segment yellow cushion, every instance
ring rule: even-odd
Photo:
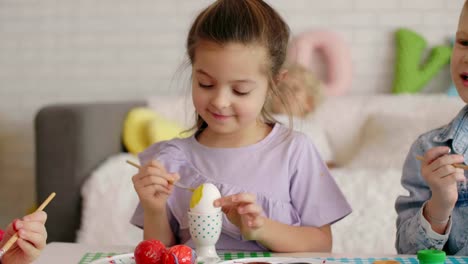
[[[139,107],[131,110],[127,115],[124,124],[122,136],[123,138],[123,143],[129,153],[136,154],[141,152],[152,144],[161,141],[172,139],[178,137],[186,137],[191,135],[191,133],[183,133],[183,128],[176,123],[163,117],[149,108],[143,107]]]

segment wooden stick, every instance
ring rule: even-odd
[[[169,181],[169,183],[180,188],[186,189],[192,191],[192,192],[196,190],[193,188],[183,186],[177,183],[175,183],[171,181]],[[139,169],[141,168],[141,166],[137,164],[136,163],[129,160],[126,160],[127,163]]]
[[[140,169],[141,167],[141,166],[134,162],[129,160],[126,160],[127,163],[135,167],[136,168]]]
[[[19,238],[17,233],[15,233],[5,244],[1,249],[0,252],[0,257],[16,242],[18,238]],[[55,191],[48,196],[48,197],[34,212],[43,211],[45,208],[49,203],[56,195]]]
[[[464,170],[468,170],[468,166],[463,164],[453,164],[454,167],[463,169]],[[424,161],[424,157],[422,156],[416,156],[416,159],[422,161]]]

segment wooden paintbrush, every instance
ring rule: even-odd
[[[468,166],[463,164],[453,164],[454,167],[463,169],[464,170],[468,170]],[[422,161],[424,161],[424,157],[422,156],[416,156],[416,159]]]
[[[173,182],[170,181],[169,183],[180,188],[189,190],[193,192],[196,189],[188,187],[180,185],[180,184]],[[141,166],[129,160],[126,160],[127,163],[139,169],[141,168]]]

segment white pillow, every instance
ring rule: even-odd
[[[126,160],[131,160],[138,163],[137,157],[127,153],[122,153],[109,158],[96,169],[86,181],[82,187],[81,192],[83,200],[82,205],[82,210],[81,227],[77,234],[77,242],[80,243],[104,245],[137,245],[143,238],[143,231],[129,223],[138,202],[138,197],[134,189],[131,178],[138,171],[133,167],[126,163]]]
[[[356,154],[347,166],[351,168],[394,168],[401,169],[412,143],[416,140],[418,136],[428,131],[447,124],[450,120],[445,120],[446,116],[440,116],[416,114],[409,114],[405,115],[401,114],[375,113],[377,114],[371,114],[363,126],[360,141],[360,146],[357,150]]]

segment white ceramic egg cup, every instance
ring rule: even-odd
[[[196,262],[210,263],[214,263],[220,260],[219,256],[217,255],[215,246],[220,236],[222,227],[222,212],[221,211],[217,212],[204,214],[188,212],[189,226],[190,233],[195,245],[197,258]]]

